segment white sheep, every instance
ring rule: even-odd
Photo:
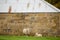
[[[28,35],[30,34],[30,28],[24,28],[23,30],[23,34]]]
[[[42,34],[36,33],[35,36],[40,37],[42,37]]]

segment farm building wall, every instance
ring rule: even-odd
[[[6,35],[4,34],[9,35],[23,35],[23,31],[22,33],[24,27],[25,28],[31,28],[31,31],[30,35],[34,35],[36,32],[40,33],[44,36],[60,36],[60,24],[59,26],[60,22],[60,14],[58,13],[22,13],[16,14],[18,13],[14,14],[10,13],[12,14],[2,14],[1,12],[0,17],[0,34],[2,34]]]

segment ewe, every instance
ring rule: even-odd
[[[24,28],[23,30],[23,34],[28,35],[29,35],[31,31],[30,32],[30,28]]]

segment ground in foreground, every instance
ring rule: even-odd
[[[0,40],[60,40],[60,37],[38,37],[26,36],[11,36],[3,35],[5,36],[1,35],[0,36]]]

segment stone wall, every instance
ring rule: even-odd
[[[2,14],[1,12],[0,17],[0,34],[2,34],[6,35],[4,34],[8,35],[6,34],[11,35],[23,35],[23,31],[22,33],[23,28],[31,28],[31,32],[30,35],[35,35],[36,32],[40,33],[44,36],[60,36],[60,24],[59,26],[60,22],[60,14],[58,13],[22,13],[18,14],[20,13],[16,14],[18,13],[14,14]]]

